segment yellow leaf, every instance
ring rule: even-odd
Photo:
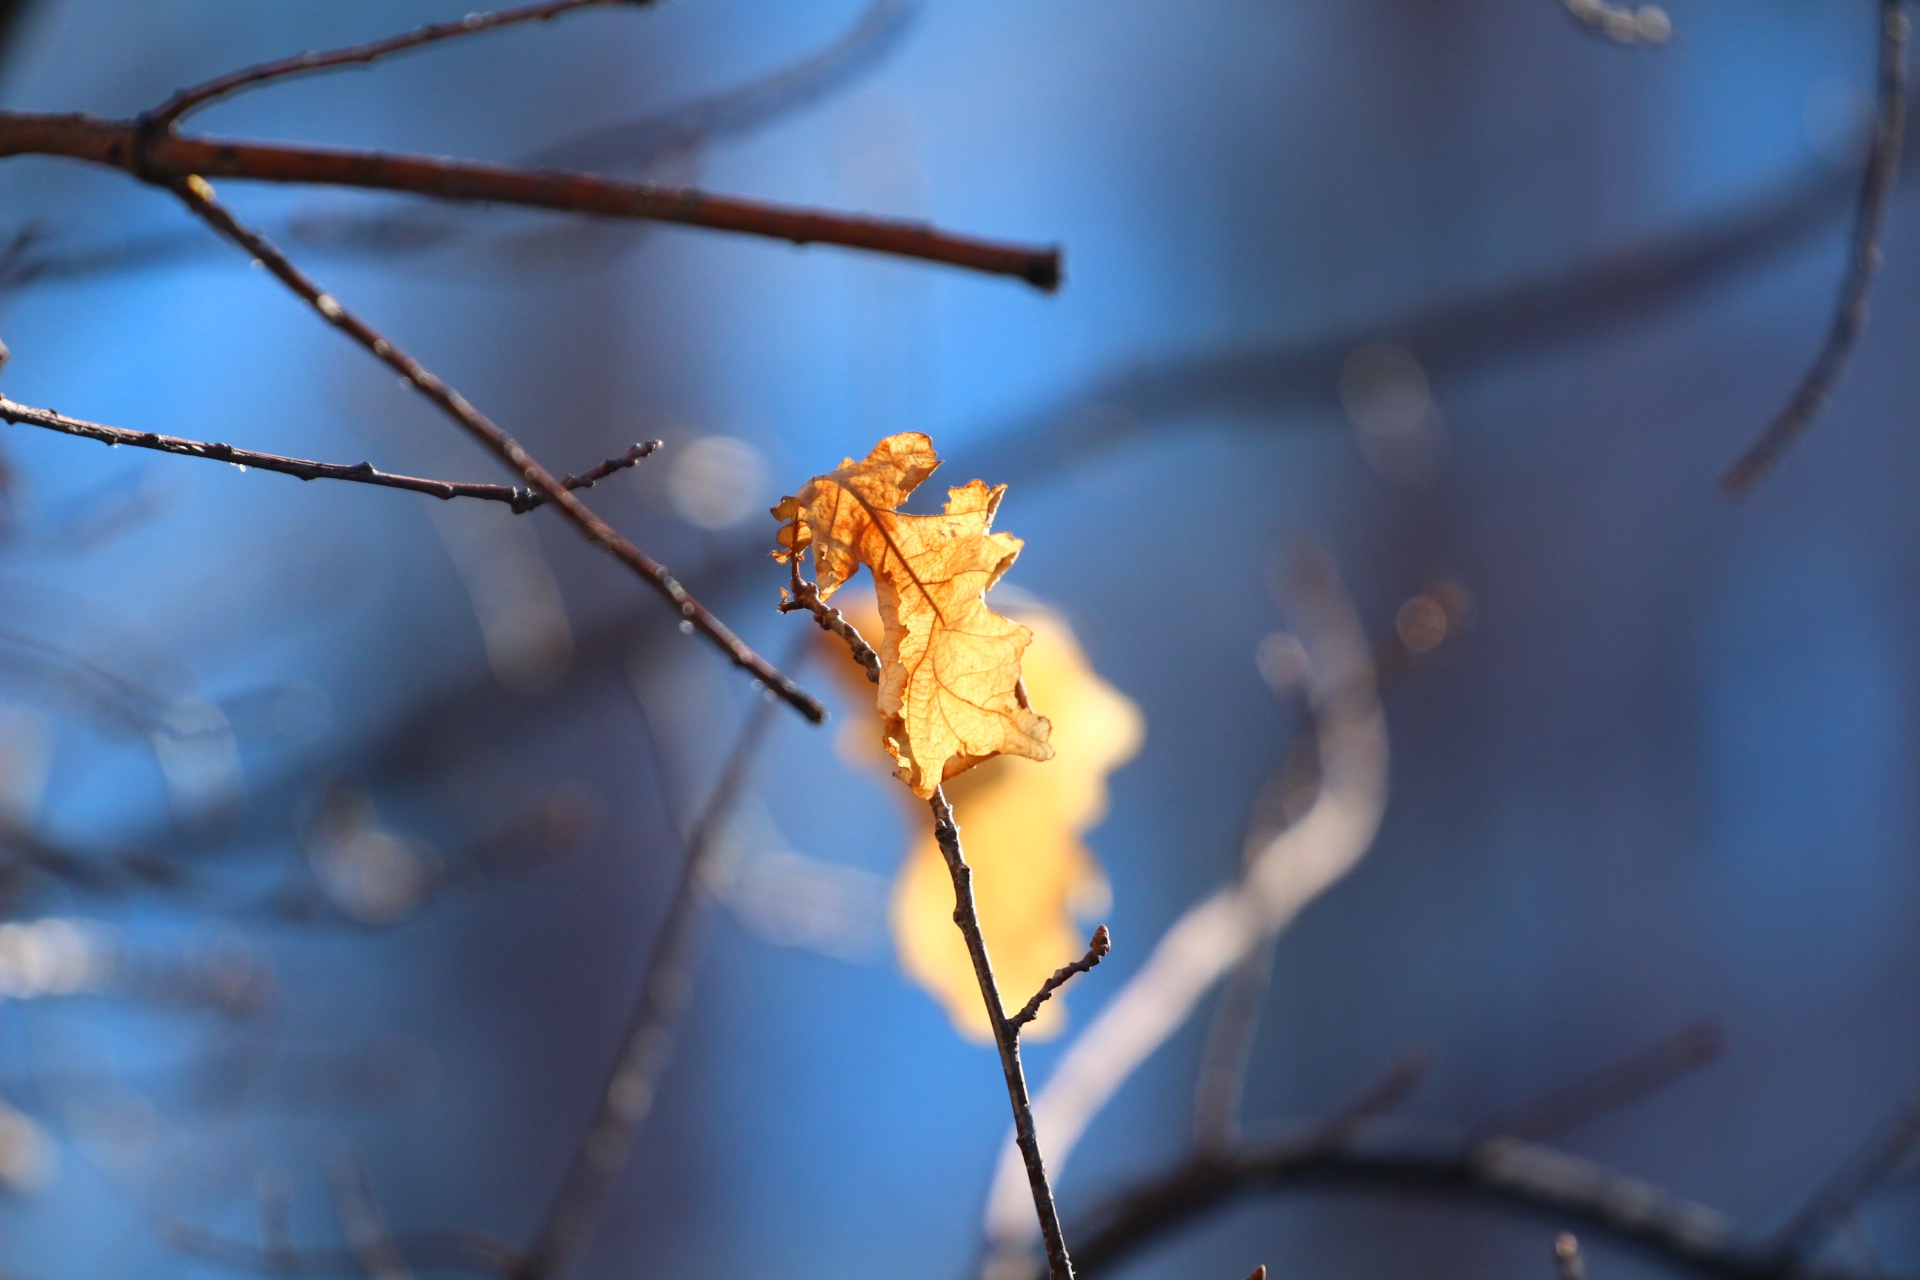
[[[1023,759],[997,759],[951,782],[947,789],[961,828],[982,928],[1005,1003],[1017,1008],[1055,969],[1082,955],[1088,943],[1080,921],[1104,911],[1105,878],[1081,837],[1104,817],[1108,774],[1138,753],[1145,725],[1138,707],[1094,672],[1067,622],[1051,610],[1033,608],[1019,613],[1034,635],[1024,659],[1025,679],[1035,701],[1055,712],[1054,759],[1043,768]],[[974,1040],[989,1040],[990,1032],[965,944],[952,922],[953,889],[935,840],[925,831],[922,808],[914,805],[914,839],[895,885],[890,917],[902,967],[945,1006],[957,1029]],[[1061,1028],[1064,991],[1045,1004],[1023,1036],[1051,1036]],[[851,687],[872,688],[841,647],[839,664]],[[871,627],[877,619],[870,606],[843,606],[856,626]],[[868,738],[861,747],[877,760]]]
[[[783,523],[777,559],[812,551],[820,597],[829,599],[864,563],[873,574],[883,632],[880,647],[882,670],[877,703],[884,742],[895,763],[895,773],[923,800],[947,780],[998,754],[1050,759],[1049,721],[1030,709],[1021,682],[1021,660],[1032,633],[988,608],[983,597],[1018,557],[1022,541],[990,528],[1006,486],[990,488],[978,479],[950,492],[942,515],[902,514],[895,509],[940,463],[927,436],[902,432],[880,442],[864,461],[845,460],[839,469],[816,478],[772,509]]]

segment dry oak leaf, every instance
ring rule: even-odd
[[[983,596],[1010,568],[1024,543],[990,528],[1005,489],[976,480],[951,490],[942,515],[911,515],[895,509],[940,464],[928,436],[902,432],[882,440],[863,461],[845,460],[838,470],[814,478],[772,510],[783,523],[776,558],[786,560],[811,548],[820,597],[829,599],[863,564],[872,572],[883,629],[878,703],[883,739],[900,777],[920,798],[929,798],[942,782],[997,754],[1051,759],[1050,723],[1028,707],[1021,681],[1021,660],[1033,633],[988,608]]]

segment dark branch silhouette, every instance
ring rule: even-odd
[[[735,739],[717,784],[688,836],[680,876],[641,980],[640,992],[594,1118],[586,1132],[561,1189],[529,1249],[511,1271],[514,1280],[548,1280],[562,1273],[583,1247],[642,1126],[652,1110],[662,1075],[671,1057],[678,1026],[691,997],[691,971],[721,846],[720,836],[749,779],[756,755],[772,723],[771,703],[761,702],[751,711]]]
[[[289,475],[305,481],[324,479],[402,489],[443,499],[466,498],[504,503],[518,515],[549,503],[548,495],[528,487],[468,482],[452,482],[381,472],[367,462],[348,464],[318,462],[244,449],[218,442],[206,442],[104,425],[21,404],[0,396],[0,421],[45,429],[114,446],[129,446]],[[660,440],[634,444],[630,449],[577,475],[564,476],[558,483],[569,491],[590,488],[601,480],[635,465],[661,448]]]
[[[485,202],[617,218],[667,222],[807,244],[832,244],[1022,279],[1043,291],[1058,288],[1061,276],[1059,249],[1006,244],[944,232],[924,223],[849,215],[710,194],[696,189],[426,156],[210,139],[153,131],[139,121],[110,121],[84,115],[0,112],[0,156],[46,154],[122,169],[142,181],[171,188],[194,177],[395,191],[460,202]]]
[[[214,198],[209,184],[194,176],[173,187],[180,200],[218,232],[244,250],[326,320],[382,361],[538,492],[548,498],[588,541],[602,548],[664,596],[686,622],[713,642],[727,657],[816,724],[826,717],[821,703],[750,648],[688,592],[665,567],[645,554],[600,518],[509,435],[462,396],[321,289],[263,237],[242,225]]]
[[[547,0],[541,3],[483,13],[471,13],[458,20],[425,25],[403,34],[326,51],[310,52],[256,64],[176,92],[144,119],[151,129],[167,129],[195,111],[242,92],[288,78],[354,66],[366,66],[382,58],[435,43],[527,22],[550,20],[576,10],[616,3],[643,5],[652,0]]]
[[[1828,334],[1814,361],[1786,405],[1762,435],[1722,478],[1725,489],[1737,498],[1751,492],[1807,430],[1826,403],[1865,327],[1870,289],[1883,260],[1882,239],[1902,156],[1906,121],[1907,44],[1911,25],[1899,0],[1879,0],[1878,107],[1868,163],[1861,184],[1845,274]]]

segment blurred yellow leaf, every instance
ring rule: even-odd
[[[1032,638],[1030,631],[990,610],[982,597],[1013,563],[1024,543],[1008,534],[991,532],[991,522],[1005,490],[977,480],[951,490],[943,514],[922,516],[894,510],[940,464],[929,438],[919,433],[900,433],[882,440],[864,460],[846,459],[838,470],[814,478],[772,510],[783,523],[776,557],[783,560],[812,549],[820,597],[827,600],[865,563],[874,577],[882,632],[878,706],[884,742],[895,763],[895,773],[923,800],[947,780],[998,754],[1049,760],[1049,721],[1031,710],[1021,683],[1021,658]]]
[[[1025,680],[1035,701],[1055,712],[1054,759],[1043,768],[1023,759],[995,759],[947,785],[960,824],[982,927],[1004,1000],[1016,1008],[1057,968],[1082,955],[1088,942],[1076,921],[1105,911],[1106,881],[1081,837],[1105,815],[1108,774],[1138,753],[1145,725],[1138,707],[1094,672],[1066,620],[1048,609],[1020,610],[1034,637],[1024,657]],[[932,835],[916,820],[916,835],[893,891],[891,922],[902,967],[941,1001],[960,1032],[977,1041],[991,1038],[963,938],[952,923],[952,883]],[[1049,1037],[1062,1027],[1062,997],[1053,998],[1023,1035]],[[830,637],[849,688],[870,689],[860,669]],[[849,606],[840,606],[864,630],[878,621],[871,604]],[[860,757],[880,761],[867,736],[861,734]]]

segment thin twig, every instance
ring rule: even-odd
[[[545,495],[588,540],[609,553],[665,596],[687,623],[706,636],[735,664],[746,669],[814,724],[824,721],[826,711],[818,700],[752,650],[683,588],[665,567],[645,554],[600,518],[509,435],[453,389],[320,288],[262,236],[242,225],[215,199],[209,183],[192,176],[171,188],[192,211],[249,254],[325,319],[395,371],[522,478],[529,487]]]
[[[1011,1028],[1016,1033],[1037,1016],[1041,1007],[1054,993],[1074,976],[1090,971],[1112,949],[1108,927],[1103,924],[1096,928],[1086,953],[1079,959],[1057,969],[1021,1009],[1008,1020]]]
[[[1216,1003],[1196,1081],[1194,1107],[1194,1141],[1200,1151],[1220,1153],[1230,1151],[1239,1141],[1239,1115],[1265,997],[1270,985],[1278,939],[1269,937],[1256,946],[1226,979]]]
[[[1839,378],[1866,324],[1870,289],[1883,260],[1882,239],[1901,160],[1906,120],[1907,44],[1911,26],[1899,0],[1879,0],[1880,35],[1878,50],[1878,110],[1869,159],[1860,189],[1846,271],[1826,340],[1789,402],[1754,445],[1723,475],[1722,486],[1736,498],[1750,493],[1812,424]]]
[[[1061,269],[1059,249],[1008,244],[952,234],[919,222],[863,217],[710,194],[696,189],[426,156],[247,142],[156,133],[136,121],[110,121],[84,115],[0,112],[0,156],[30,154],[61,156],[123,169],[143,181],[171,188],[193,176],[403,192],[454,201],[496,203],[618,218],[669,222],[805,244],[831,244],[1017,278],[1048,292],[1058,287]]]
[[[408,490],[443,499],[466,498],[505,503],[518,515],[547,504],[551,500],[544,494],[530,488],[487,483],[453,482],[381,472],[368,462],[349,464],[318,462],[245,449],[218,442],[206,442],[109,426],[14,402],[0,396],[0,421],[42,428],[115,446],[135,447],[294,476],[302,480],[335,480]],[[660,441],[642,442],[578,475],[568,475],[558,482],[569,490],[589,488],[604,478],[633,466],[662,447]]]
[[[1050,1280],[1072,1280],[1074,1273],[1038,1139],[1018,1041],[1018,1025],[1005,1011],[982,933],[972,889],[972,870],[965,860],[953,812],[942,788],[936,788],[929,800],[937,844],[950,873],[955,895],[953,918],[965,942],[1001,1062],[1014,1120],[1016,1144],[1023,1160],[1048,1259]],[[783,613],[801,609],[811,612],[822,628],[841,637],[876,685],[880,677],[880,659],[855,626],[822,600],[815,586],[801,578],[798,568],[800,551],[789,556],[793,587],[781,606]],[[1094,946],[1098,948],[1106,933],[1104,926],[1095,934]],[[1049,991],[1045,986],[1030,1006],[1033,1010]],[[1053,976],[1063,983],[1072,974],[1064,969]],[[1098,959],[1090,947],[1088,968]]]
[[[1017,1032],[1005,1012],[985,944],[972,891],[972,872],[965,860],[952,810],[941,788],[936,788],[929,802],[934,822],[936,840],[949,870],[955,893],[954,920],[965,940],[999,1054],[1014,1117],[1016,1144],[1024,1161],[1047,1256],[1051,1280],[1071,1280],[1074,1274],[1040,1147],[1020,1054]]]
[[[1825,1183],[1779,1234],[1776,1249],[1784,1259],[1804,1261],[1814,1256],[1835,1230],[1840,1229],[1848,1215],[1905,1162],[1920,1143],[1920,1102],[1913,1103],[1871,1139],[1857,1156]]]
[[[178,1219],[160,1222],[159,1232],[166,1246],[203,1262],[240,1271],[278,1275],[321,1276],[364,1275],[364,1267],[352,1248],[320,1248],[294,1251],[271,1243],[265,1246],[226,1237]],[[513,1245],[478,1232],[438,1230],[402,1233],[391,1237],[396,1250],[423,1270],[469,1269],[509,1277],[523,1256]]]
[[[1294,563],[1298,617],[1310,657],[1309,670],[1322,769],[1317,797],[1296,823],[1276,833],[1253,833],[1260,851],[1246,860],[1246,874],[1189,908],[1157,942],[1151,953],[1069,1047],[1042,1090],[1033,1112],[1050,1161],[1062,1168],[1088,1126],[1129,1076],[1185,1022],[1204,996],[1263,940],[1287,928],[1305,907],[1351,871],[1371,846],[1386,800],[1389,750],[1365,636],[1330,564],[1303,548]],[[1025,1252],[1033,1232],[1021,1184],[1024,1153],[1011,1143],[1003,1147],[988,1198],[985,1227],[996,1256]]]
[[[354,1151],[341,1151],[332,1170],[337,1213],[344,1234],[368,1280],[412,1280],[412,1270],[385,1225],[371,1192],[364,1164]]]
[[[844,642],[871,682],[877,685],[880,681],[882,665],[878,654],[857,629],[838,609],[827,604],[820,596],[817,586],[801,577],[798,570],[799,557],[795,555],[789,560],[792,571],[790,591],[777,608],[783,613],[805,610],[810,613],[822,629],[838,637]]]
[[[381,58],[437,42],[525,22],[546,21],[577,9],[612,3],[645,4],[649,0],[548,0],[540,3],[486,13],[470,13],[462,19],[423,26],[406,33],[366,43],[324,51],[305,53],[257,64],[177,91],[147,118],[150,128],[169,128],[185,117],[221,99],[289,77],[357,65],[365,66]]]
[[[1725,1031],[1716,1019],[1699,1019],[1644,1051],[1605,1066],[1591,1075],[1550,1092],[1481,1127],[1481,1132],[1537,1141],[1560,1134],[1662,1090],[1717,1059],[1725,1047]]]
[[[1424,1054],[1410,1053],[1403,1056],[1379,1079],[1319,1123],[1304,1144],[1311,1148],[1334,1150],[1346,1147],[1372,1122],[1396,1108],[1424,1082],[1430,1068]]]
[[[671,1056],[677,1027],[691,997],[690,974],[721,842],[718,837],[750,775],[755,756],[772,722],[772,704],[762,700],[752,709],[736,737],[721,776],[687,838],[681,874],[647,965],[619,1054],[601,1094],[598,1112],[588,1129],[561,1189],[528,1251],[512,1273],[516,1280],[548,1280],[564,1271],[585,1244],[614,1181],[626,1163],[635,1137],[653,1107],[662,1074]]]
[[[261,1226],[262,1252],[271,1267],[284,1273],[298,1270],[298,1255],[291,1241],[289,1206],[290,1194],[285,1176],[278,1169],[263,1169],[255,1182]]]

